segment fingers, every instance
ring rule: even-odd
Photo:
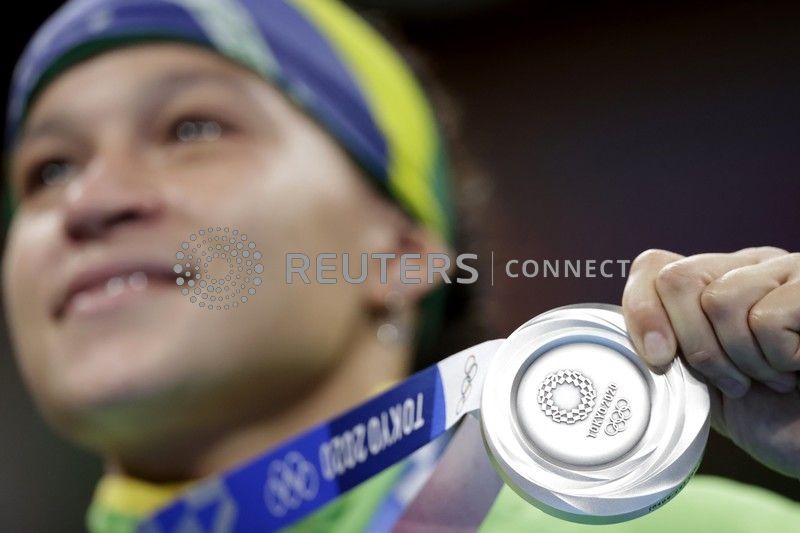
[[[738,369],[729,358],[718,341],[714,330],[701,305],[701,297],[708,284],[731,270],[754,264],[787,252],[772,248],[753,248],[730,254],[701,254],[670,264],[660,272],[656,279],[656,288],[666,310],[685,360],[706,377],[729,397],[740,398],[746,393],[750,385],[750,378]]]
[[[785,275],[786,282],[774,289],[750,309],[748,320],[749,327],[756,337],[766,359],[773,368],[785,372],[793,372],[800,371],[800,313],[800,254],[789,254],[783,261],[775,262],[776,271]],[[779,274],[779,280],[785,278]]]
[[[707,286],[731,270],[758,264],[773,257],[787,255],[786,251],[774,248],[753,248],[730,254],[703,254],[685,258],[665,251],[651,251],[641,255],[634,263],[623,299],[623,307],[630,334],[638,352],[654,367],[670,363],[678,346],[687,362],[705,376],[729,397],[740,397],[745,394],[750,384],[750,376],[739,368],[728,356],[717,338],[716,332],[702,307],[703,295]],[[789,378],[780,372],[767,369],[766,358],[756,351],[765,363],[751,365],[760,377],[768,377],[786,387]],[[759,344],[750,337],[750,349]],[[729,331],[738,329],[726,324]],[[706,296],[708,302],[714,299]]]
[[[735,269],[710,283],[700,297],[702,309],[710,321],[722,348],[737,368],[748,377],[762,382],[777,392],[789,392],[796,387],[796,376],[790,370],[798,370],[796,359],[798,340],[795,330],[785,328],[791,326],[792,306],[795,315],[800,297],[798,293],[800,286],[784,287],[784,283],[800,266],[800,261],[792,254],[783,254],[756,264]],[[768,358],[762,349],[761,342],[769,348],[771,354]],[[756,339],[760,333],[762,340]]]
[[[677,344],[669,319],[656,290],[655,280],[659,272],[667,265],[683,258],[683,256],[663,250],[650,250],[638,256],[632,264],[622,300],[623,311],[629,335],[637,351],[650,366],[659,367],[669,364],[676,354]]]

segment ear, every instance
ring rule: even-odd
[[[386,275],[385,280],[381,280],[381,259],[376,257],[370,259],[371,272],[367,279],[370,307],[377,310],[384,310],[398,302],[410,307],[414,306],[425,296],[443,283],[454,282],[453,276],[456,269],[456,260],[453,249],[435,233],[409,220],[405,220],[402,224],[393,225],[388,241],[389,247],[385,252]]]

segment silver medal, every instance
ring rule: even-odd
[[[482,432],[492,461],[505,482],[527,500],[552,515],[572,521],[598,524],[619,522],[640,516],[661,507],[683,488],[699,464],[708,435],[710,402],[707,386],[693,376],[679,359],[662,374],[652,373],[636,354],[628,337],[620,307],[604,305],[580,305],[556,309],[536,317],[517,329],[500,347],[490,363],[483,388],[480,409]]]

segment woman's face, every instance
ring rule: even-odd
[[[333,140],[271,86],[253,74],[205,50],[184,45],[160,44],[119,49],[78,65],[52,82],[35,102],[12,160],[11,180],[20,202],[9,233],[4,260],[5,303],[20,367],[41,408],[57,427],[90,445],[107,446],[109,441],[131,442],[238,415],[246,417],[248,405],[264,413],[309,387],[337,363],[353,331],[363,326],[371,303],[367,285],[285,283],[286,253],[350,252],[387,251],[391,226],[400,213],[383,201]],[[207,311],[180,294],[172,271],[180,245],[200,229],[226,227],[244,232],[263,254],[263,283],[247,303],[229,311]]]

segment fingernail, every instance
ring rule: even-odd
[[[796,380],[792,375],[784,380],[778,381],[770,381],[764,382],[768,387],[774,391],[780,393],[786,393],[791,392],[795,389],[796,385]]]
[[[656,366],[663,366],[668,364],[673,358],[673,354],[668,346],[666,338],[660,332],[654,331],[649,331],[644,336],[644,348],[650,363]]]
[[[718,388],[727,396],[733,398],[741,398],[747,392],[748,386],[732,378],[721,378],[717,384]]]

